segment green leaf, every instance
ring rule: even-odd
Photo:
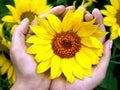
[[[98,86],[95,90],[108,90],[102,87]]]
[[[82,0],[76,0],[75,7],[77,8],[82,4]]]
[[[13,28],[11,27],[15,24],[11,23],[5,22],[3,25],[2,31],[4,36],[6,40],[11,41],[12,37],[11,32],[10,34],[10,30]]]
[[[49,5],[50,4],[54,6],[54,5],[57,0],[47,0],[47,4]]]
[[[67,4],[67,0],[57,0],[56,3],[56,5],[60,5],[69,6]]]
[[[116,48],[118,48],[120,51],[120,37],[119,37],[113,41]]]

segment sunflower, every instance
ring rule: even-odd
[[[103,52],[103,47],[102,43],[97,39],[106,35],[106,32],[102,31],[103,30],[98,30],[98,25],[94,25],[95,21],[95,19],[89,22],[85,22],[83,21],[84,13],[83,9],[77,9],[74,13],[72,10],[68,10],[62,21],[57,17],[55,15],[51,14],[46,15],[46,19],[38,18],[37,19],[39,25],[35,26],[30,26],[30,27],[35,34],[27,39],[27,42],[33,44],[27,49],[27,53],[35,55],[35,60],[37,63],[38,64],[36,70],[37,74],[42,73],[50,69],[50,78],[53,79],[58,78],[62,73],[70,83],[74,82],[74,80],[75,78],[84,79],[84,76],[92,77],[92,65],[94,65],[98,64],[99,60]]]
[[[120,0],[110,0],[111,4],[112,5],[105,5],[106,10],[101,10],[101,13],[106,16],[104,18],[104,23],[105,25],[110,27],[111,34],[110,37],[111,39],[115,39],[119,37],[120,35]]]
[[[3,21],[8,22],[15,23],[19,24],[23,19],[27,17],[31,22],[34,18],[34,17],[39,15],[47,11],[52,7],[47,5],[47,0],[14,0],[14,2],[15,6],[7,5],[6,5],[9,10],[11,14],[12,15],[7,15],[2,18]]]
[[[10,84],[13,84],[15,82],[16,78],[15,71],[13,67],[12,63],[10,59],[9,51],[11,44],[11,42],[7,40],[6,40],[5,36],[3,32],[3,24],[0,24],[0,53],[1,51],[0,56],[0,74],[2,75],[7,74],[7,78]]]
[[[7,23],[2,23],[4,24],[0,24],[0,36],[1,40],[0,44],[4,45],[6,48],[10,49],[11,43],[11,38],[12,36],[10,32],[11,28],[11,26]]]
[[[10,84],[13,84],[15,82],[16,78],[16,76],[14,68],[10,60],[9,58],[8,60],[8,56],[4,56],[7,54],[4,52],[3,51],[0,55],[0,74],[2,75],[7,74],[7,78]],[[1,48],[1,47],[0,46],[0,48]]]

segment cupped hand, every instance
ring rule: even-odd
[[[20,23],[19,27],[18,25],[14,31],[12,38],[12,43],[11,47],[10,52],[11,59],[15,69],[16,73],[16,81],[14,85],[12,86],[11,90],[47,90],[49,89],[51,80],[49,78],[49,74],[48,76],[47,72],[44,74],[36,74],[36,67],[37,65],[32,55],[30,55],[26,53],[27,45],[25,41],[26,39],[27,34],[28,36],[29,30],[29,26],[30,22],[29,22],[28,18],[26,18]],[[59,17],[62,18],[62,17],[65,13],[67,9],[63,6],[58,6],[51,9],[51,10],[42,15],[40,15],[40,17],[44,17],[46,14],[50,13],[54,14]]]
[[[74,83],[71,84],[65,80],[66,79],[62,76],[52,81],[50,90],[92,90],[101,83],[104,78],[106,74],[106,72],[109,62],[111,54],[112,41],[111,40],[107,40],[105,43],[105,37],[101,38],[100,37],[100,41],[103,43],[104,47],[104,51],[103,55],[100,60],[99,64],[94,67],[92,73],[92,78],[86,77],[85,76],[84,80],[80,80],[76,78]],[[105,27],[103,23],[103,18],[99,10],[95,8],[92,12],[92,14],[85,14],[85,21],[90,21],[95,18],[96,18],[96,24],[99,24],[99,28],[100,30],[104,30],[105,32]],[[85,10],[86,9],[82,7],[84,10],[86,12]]]

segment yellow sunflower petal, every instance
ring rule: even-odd
[[[101,42],[97,39],[91,36],[89,38],[87,37],[81,39],[81,43],[86,46],[92,48],[103,48],[103,46]]]
[[[10,31],[11,33],[12,35],[15,29],[18,25],[19,24],[14,24],[12,27],[11,31]]]
[[[120,37],[120,28],[118,28],[118,34]]]
[[[87,26],[82,26],[78,32],[77,31],[78,36],[83,37],[89,36],[95,32],[96,30],[97,32],[98,26],[99,25],[88,25],[90,26],[85,25]]]
[[[1,75],[5,74],[9,68],[10,66],[10,62],[8,61],[6,61],[2,67],[1,70]]]
[[[97,19],[94,19],[88,22],[80,22],[73,25],[73,32],[77,32],[81,30],[82,27],[84,29],[84,27],[89,27],[87,26],[94,24],[96,20]],[[85,29],[86,31],[85,32],[89,31],[86,29],[88,28]],[[82,33],[83,33],[83,32],[82,31]]]
[[[83,70],[81,66],[76,62],[75,58],[72,59],[74,60],[71,60],[72,65],[73,75],[80,79],[84,79],[83,74]]]
[[[5,16],[2,18],[2,21],[9,22],[15,22],[14,17],[13,17],[9,15]]]
[[[106,10],[100,10],[100,12],[104,15],[109,16],[113,16]]]
[[[111,4],[115,7],[116,10],[118,10],[120,6],[120,4],[119,0],[110,0]]]
[[[36,54],[42,52],[40,51],[45,52],[46,52],[51,49],[51,44],[47,44],[49,45],[32,45],[27,49],[27,53],[32,54]],[[43,47],[44,47],[44,48],[43,49]]]
[[[114,32],[111,32],[110,38],[113,40],[117,38],[119,36],[117,31],[112,31]]]
[[[91,58],[90,58],[86,55],[84,51],[80,50],[81,51],[77,52],[75,56],[76,58],[77,63],[84,68],[91,70],[92,69],[91,60],[90,62]]]
[[[61,24],[62,26],[60,19],[56,16],[52,14],[48,14],[47,16],[46,14],[46,17],[48,20],[50,24],[53,29],[54,30],[58,33],[61,33],[62,31]]]
[[[35,35],[32,36],[27,39],[28,44],[29,43],[42,44],[50,44],[51,42],[51,40],[46,40],[42,39]]]
[[[61,60],[63,60],[59,57],[55,55],[52,57],[51,64],[51,70],[50,77],[51,79],[55,79],[56,78],[60,76],[61,74],[59,74],[59,71],[62,71],[60,70],[61,68]],[[59,76],[58,76],[58,75],[59,75]]]
[[[99,57],[101,57],[103,53],[103,48],[92,48],[92,51]]]
[[[71,65],[71,59],[64,59],[66,58],[62,59],[62,61],[61,68],[63,73],[67,79],[67,81],[70,81],[68,82],[73,83],[75,78],[74,77],[72,73],[72,70],[69,68],[73,67]]]
[[[12,82],[13,84],[16,80],[16,74],[15,69],[12,76]]]
[[[112,39],[116,39],[118,37],[118,33],[119,25],[115,24],[110,28],[111,33],[110,38]]]
[[[50,59],[53,55],[53,50],[49,49],[51,50],[49,50],[45,52],[39,52],[35,57],[36,62],[39,63],[42,61],[44,61]]]
[[[9,10],[12,14],[12,15],[16,15],[16,11],[14,7],[10,5],[6,5]]]
[[[37,71],[35,72],[39,73],[42,73],[46,71],[50,68],[50,64],[51,60],[47,60],[45,61],[40,63],[37,67]]]
[[[53,30],[49,23],[46,19],[42,18],[40,18],[36,17],[36,19],[39,25],[43,26],[48,32],[49,33],[54,36],[56,35],[56,34],[55,30]],[[46,29],[46,27],[47,27],[47,28]]]
[[[116,24],[112,25],[112,27],[110,29],[111,32],[119,30],[117,29],[120,28],[118,24]]]
[[[75,9],[74,16],[74,21],[73,21],[75,24],[80,22],[83,21],[84,10],[80,8],[79,7],[76,11]],[[79,18],[79,19],[78,20],[78,18]]]
[[[117,12],[115,8],[113,6],[109,5],[105,5],[105,7],[109,13],[112,13],[110,14],[115,15]]]
[[[92,77],[92,70],[83,69],[84,75],[90,77]]]
[[[12,77],[14,69],[12,65],[11,65],[9,69],[8,68],[7,79],[10,79]]]
[[[23,4],[23,0],[20,0],[18,5],[18,2],[16,5],[17,10],[20,10],[18,11],[22,10],[22,12],[26,12],[31,11],[31,2],[32,4],[31,0],[25,0]]]
[[[47,0],[32,0],[31,4],[32,2],[32,6],[30,7],[36,7],[36,9],[32,8],[32,12],[34,9],[34,13],[35,12],[39,15],[44,13],[51,9],[53,7],[51,5],[47,5]],[[39,9],[39,6],[43,6],[41,7]]]
[[[4,55],[2,55],[4,54],[0,55],[0,67],[3,66],[6,61],[6,59]],[[2,48],[2,47],[1,46],[1,48]]]
[[[104,17],[104,24],[107,26],[111,26],[116,23],[116,19],[113,17]]]
[[[0,24],[0,37],[3,38],[4,36],[2,32],[4,31],[2,31],[3,25],[4,24]]]
[[[35,34],[39,37],[43,39],[52,39],[54,37],[46,31],[43,27],[39,26],[30,26],[30,27]]]
[[[107,35],[109,32],[106,32],[102,30],[97,30],[96,32],[92,34],[92,36],[97,38],[101,38]]]
[[[31,11],[33,11],[33,12],[37,10],[39,8],[37,6],[43,6],[41,7],[40,8],[44,7],[45,3],[46,5],[46,0],[41,0],[43,1],[39,0],[31,0],[31,8],[32,6]]]
[[[73,19],[70,17],[73,17],[73,11],[72,10],[68,10],[68,11],[64,17],[62,21],[62,25],[64,33],[65,32],[71,30],[72,26]]]
[[[16,20],[19,24],[20,22],[18,12],[16,12],[16,10],[13,6],[9,5],[6,5],[10,12],[11,12],[13,18],[14,17],[13,21],[14,20]],[[21,9],[20,8],[20,10],[21,10]],[[10,21],[9,20],[9,22],[10,22]]]
[[[98,64],[99,60],[99,58],[95,52],[92,51],[94,50],[84,47],[80,49],[82,50],[82,52],[83,50],[87,57],[88,56],[90,58],[91,64],[95,64],[94,65]],[[101,52],[101,54],[102,54],[102,53]]]
[[[11,42],[10,41],[6,41],[6,40],[7,39],[3,38],[1,44],[3,44],[5,47],[10,48],[11,44]]]

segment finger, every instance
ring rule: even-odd
[[[83,9],[85,14],[87,13],[86,10],[87,9],[83,6],[79,6],[78,9],[80,8]]]
[[[66,9],[67,10],[71,9],[73,12],[75,10],[75,6],[70,6],[66,7]]]
[[[53,80],[51,84],[50,90],[66,90],[66,81],[64,77],[62,76],[61,76],[58,78]]]
[[[49,11],[39,16],[40,18],[44,18],[47,14],[53,14],[57,16],[59,16],[65,11],[65,7],[62,5],[58,6],[57,6],[53,8]]]
[[[75,7],[73,6],[70,6],[66,7],[64,12],[58,17],[62,20],[65,15],[69,9],[73,11],[75,11]]]
[[[53,8],[49,11],[43,14],[38,16],[38,17],[43,18],[48,14],[53,14],[59,17],[59,15],[60,17],[62,13],[63,14],[65,10],[65,7],[62,5],[58,6],[57,6]],[[36,19],[35,21],[34,19],[31,23],[31,25],[37,25]],[[30,29],[28,32],[29,34],[33,34],[33,33]]]
[[[97,71],[95,72],[99,72],[97,73],[102,72],[104,74],[103,77],[105,75],[108,67],[111,55],[112,41],[113,40],[107,40],[104,45],[104,52],[102,57],[98,65],[97,66]]]
[[[12,38],[12,46],[10,46],[15,48],[12,48],[17,50],[15,51],[19,50],[17,51],[24,51],[26,49],[25,42],[25,35],[28,31],[29,22],[28,18],[25,18],[15,30],[14,30]],[[20,47],[22,48],[19,48]]]
[[[96,18],[96,24],[99,24],[99,29],[104,30],[105,32],[104,22],[103,21],[103,17],[99,10],[100,9],[95,8],[92,12],[93,17]]]
[[[96,18],[96,24],[99,24],[99,30],[101,30],[105,31],[105,25],[104,27],[103,17],[99,10],[100,9],[95,8],[92,12],[93,17]],[[103,43],[105,40],[105,38],[100,38],[100,41]]]
[[[93,20],[93,15],[91,14],[85,14],[85,21],[89,21]]]

